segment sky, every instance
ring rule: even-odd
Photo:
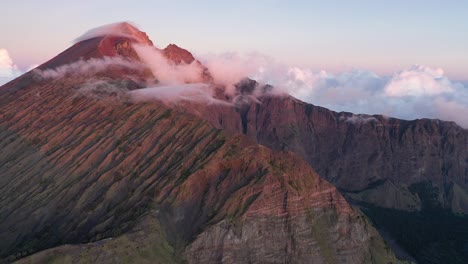
[[[175,43],[199,54],[233,51],[240,52],[258,52],[290,64],[334,71],[342,71],[357,68],[371,70],[380,74],[389,74],[412,65],[417,64],[443,68],[451,79],[468,80],[468,12],[468,1],[397,0],[323,1],[282,1],[276,0],[240,1],[166,1],[140,1],[136,3],[118,0],[91,0],[73,1],[47,0],[40,1],[16,0],[2,3],[0,46],[8,51],[15,64],[22,69],[45,61],[71,45],[71,41],[87,30],[101,25],[121,21],[131,21],[147,32],[156,45],[164,46],[170,43]]]
[[[338,111],[351,111],[357,113],[382,114],[408,119],[427,117],[454,121],[468,128],[468,69],[468,1],[401,0],[297,1],[264,0],[212,1],[207,0],[189,1],[147,1],[97,0],[68,1],[58,0],[17,0],[2,2],[0,24],[0,84],[5,82],[46,61],[72,45],[74,40],[88,30],[106,24],[122,21],[130,21],[147,33],[156,46],[161,47],[174,43],[189,50],[217,75],[247,76],[276,85],[302,100]]]

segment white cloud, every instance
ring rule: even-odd
[[[44,79],[55,78],[61,78],[65,76],[72,75],[78,75],[101,72],[106,70],[112,66],[120,66],[132,69],[140,69],[144,66],[136,62],[130,61],[120,57],[104,57],[102,58],[92,58],[88,60],[79,60],[75,62],[68,64],[62,65],[56,68],[43,70],[36,69],[34,72]]]
[[[13,62],[7,50],[5,49],[1,49],[0,47],[0,85],[2,85],[17,77],[21,75],[22,73],[18,68]]]
[[[453,92],[456,85],[451,82],[444,74],[443,70],[439,68],[435,68],[435,69],[419,65],[415,65],[408,69],[395,74],[389,83],[386,85],[385,90],[386,95],[391,96],[411,96],[432,95],[449,92]]]
[[[292,67],[257,54],[253,56],[244,56],[235,54],[205,56],[201,59],[213,74],[216,80],[225,80],[225,83],[232,83],[246,75],[262,83],[268,83],[275,86],[276,91],[286,92],[301,100],[337,111],[346,111],[358,114],[380,114],[404,119],[433,118],[457,122],[461,126],[468,128],[468,86],[449,80],[442,69],[416,65],[404,70],[397,72],[391,76],[380,76],[372,72],[364,70],[354,70],[337,74],[333,74],[325,70],[317,71],[304,67]]]
[[[226,102],[214,98],[212,94],[212,88],[208,84],[200,83],[193,83],[191,84],[186,84],[164,85],[134,90],[128,93],[132,100],[139,101],[149,101],[156,100],[161,101],[165,103],[176,103],[182,101],[189,101],[194,102],[211,104],[215,103],[222,104],[230,104]]]
[[[166,58],[162,53],[162,51],[152,46],[146,45],[134,44],[133,47],[142,61],[153,73],[161,84],[168,85],[203,82],[203,69],[201,66],[196,60],[189,64],[176,64]]]
[[[148,40],[146,35],[141,33],[136,26],[129,22],[117,22],[119,23],[114,23],[101,26],[90,30],[86,32],[81,36],[74,40],[73,43],[77,43],[86,40],[98,37],[109,35],[134,39],[143,43],[147,43]]]
[[[367,71],[352,71],[334,75],[324,71],[316,72],[306,69],[294,69],[294,74],[289,74],[290,79],[287,84],[290,94],[304,101],[329,108],[336,111],[344,111],[369,114],[380,114],[405,119],[434,118],[456,122],[462,126],[468,129],[468,88],[460,83],[450,81],[443,73],[442,69],[434,69],[422,66],[415,66],[395,74],[391,77],[377,75]]]
[[[341,120],[345,120],[345,122],[356,124],[364,124],[370,122],[377,122],[377,120],[376,118],[371,116],[359,115],[351,114],[351,116],[346,116],[348,117],[341,116],[340,118]]]
[[[270,58],[257,54],[242,55],[237,53],[226,53],[220,55],[210,54],[201,56],[200,59],[203,65],[207,67],[214,80],[215,83],[226,86],[226,92],[231,95],[234,94],[234,85],[246,77],[254,78],[260,82],[262,78],[262,69],[267,69],[270,71],[275,70],[276,63],[273,62]]]

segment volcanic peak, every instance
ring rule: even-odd
[[[89,39],[101,37],[118,37],[127,38],[132,40],[140,44],[148,45],[153,46],[153,42],[149,38],[146,33],[141,31],[135,26],[128,22],[121,22],[117,23],[106,25],[92,29],[88,31],[73,42],[78,43]]]
[[[192,63],[195,59],[191,53],[187,50],[180,47],[174,44],[169,44],[163,51],[165,57],[176,64],[180,64],[185,63],[183,64],[188,64]]]

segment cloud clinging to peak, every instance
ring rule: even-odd
[[[462,127],[468,128],[468,94],[468,88],[462,84],[449,79],[441,68],[418,65],[411,66],[388,76],[382,76],[367,70],[356,69],[335,74],[325,70],[317,71],[309,68],[283,64],[260,54],[241,54],[233,52],[224,54],[196,56],[207,67],[216,84],[225,85],[227,93],[234,91],[234,85],[245,77],[252,78],[263,84],[270,84],[274,86],[274,91],[281,93],[287,93],[304,101],[329,108],[336,111],[347,111],[355,113],[380,114],[405,119],[428,118],[436,118],[458,122]],[[198,86],[193,88],[184,84],[202,82],[199,78],[203,69],[197,64],[176,65],[169,62],[165,59],[160,50],[150,46],[134,45],[138,55],[160,81],[159,85],[177,91],[190,91],[192,95],[194,89],[206,95],[206,91]],[[128,25],[119,23],[105,26],[90,31],[77,40],[81,40],[104,34],[128,34],[122,31],[122,24],[126,30]],[[176,92],[178,98],[185,97]],[[146,92],[154,94],[153,89]],[[130,31],[135,28],[129,26]],[[163,92],[161,96],[167,96]]]
[[[189,64],[176,64],[166,58],[162,52],[162,51],[152,46],[146,45],[134,44],[133,47],[142,61],[158,79],[162,85],[170,85],[202,82],[203,68],[195,61]]]
[[[129,22],[119,22],[105,25],[95,28],[89,30],[79,37],[74,40],[73,43],[77,43],[86,40],[98,37],[109,35],[128,38],[133,39],[140,40],[141,36],[138,34],[138,30],[135,25]]]

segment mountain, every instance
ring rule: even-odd
[[[74,45],[51,60],[0,88],[0,238],[0,258],[2,262],[35,263],[111,263],[122,262],[145,263],[228,263],[251,262],[286,263],[399,263],[394,254],[368,219],[358,208],[351,206],[336,188],[317,174],[307,161],[291,151],[277,149],[262,145],[234,129],[219,129],[196,113],[197,109],[209,109],[201,104],[189,111],[181,108],[189,104],[167,104],[157,100],[138,102],[129,98],[129,91],[156,84],[163,78],[147,67],[134,45],[153,46],[146,35],[126,22],[91,31]],[[170,44],[162,53],[172,66],[199,63],[189,52]],[[237,103],[220,110],[233,114],[230,118],[240,118],[243,133],[249,131],[250,122],[245,120],[253,106],[241,98]],[[202,79],[215,86],[206,68],[202,72]]]
[[[215,127],[229,131],[244,134],[259,143],[273,150],[280,151],[291,151],[304,158],[320,175],[330,182],[353,204],[361,207],[381,230],[384,234],[390,235],[390,240],[395,240],[422,263],[443,263],[447,261],[447,256],[454,257],[450,263],[465,263],[468,259],[468,220],[466,216],[468,212],[468,131],[452,122],[426,119],[408,121],[376,115],[357,115],[345,112],[338,113],[327,109],[302,102],[290,96],[281,97],[265,94],[257,98],[258,101],[240,109],[221,105],[181,104],[177,107],[210,121]],[[263,90],[262,86],[254,81],[245,80],[239,87],[240,96],[245,91]]]
[[[346,196],[355,201],[404,210],[419,210],[425,207],[439,207],[463,214],[468,213],[468,131],[452,122],[424,119],[409,121],[375,115],[357,115],[345,112],[337,113],[324,108],[305,103],[289,96],[280,97],[267,95],[258,98],[259,102],[252,104],[242,112],[237,109],[219,105],[205,105],[189,106],[193,113],[209,121],[218,128],[243,133],[263,145],[275,150],[289,150],[303,157],[318,173],[336,186]],[[249,85],[259,85],[254,82]]]

